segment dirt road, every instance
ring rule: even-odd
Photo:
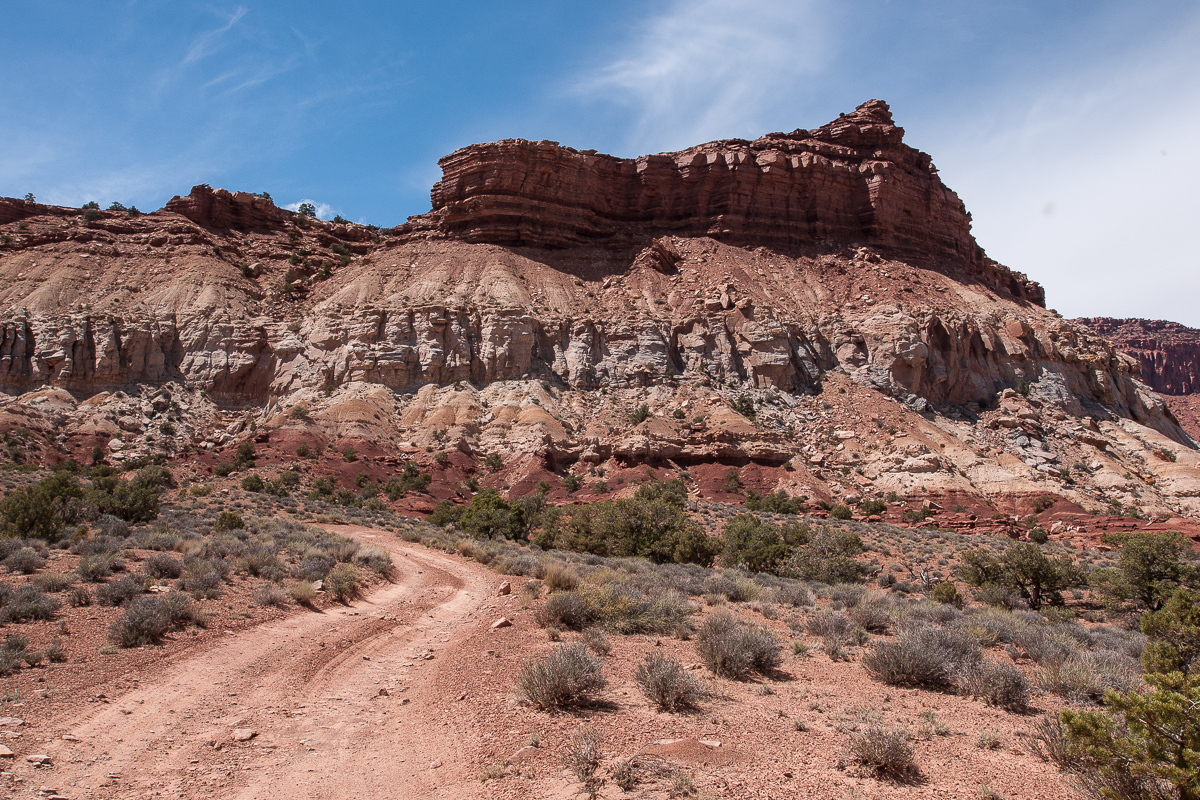
[[[345,527],[337,532],[388,548],[396,564],[394,582],[347,608],[299,614],[233,636],[216,647],[181,660],[132,691],[81,716],[56,723],[56,739],[46,746],[55,766],[38,778],[68,798],[182,797],[228,798],[477,797],[480,783],[461,756],[475,746],[473,731],[443,721],[443,710],[466,697],[445,697],[437,676],[459,671],[477,657],[478,640],[464,653],[468,639],[484,637],[492,618],[481,615],[487,598],[494,594],[496,577],[478,566],[400,541],[387,532]],[[40,787],[28,786],[32,797]]]

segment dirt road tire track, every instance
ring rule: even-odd
[[[396,565],[394,582],[352,605],[317,613],[302,613],[243,632],[201,654],[186,657],[135,690],[54,727],[79,741],[56,740],[50,748],[55,787],[70,798],[180,797],[228,798],[477,797],[480,783],[466,765],[473,732],[438,723],[439,708],[456,699],[439,696],[438,674],[463,668],[460,651],[472,636],[485,635],[488,623],[479,608],[493,590],[494,577],[476,565],[400,541],[387,532],[344,527],[337,532],[389,549]],[[234,730],[255,730],[249,742],[233,742]]]

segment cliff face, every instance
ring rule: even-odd
[[[1096,318],[1084,318],[1074,321],[1088,327],[1117,344],[1121,350],[1137,360],[1142,379],[1158,392],[1174,395],[1200,394],[1200,331],[1177,323],[1159,320]]]
[[[0,389],[13,394],[58,385],[79,395],[169,381],[204,390],[221,404],[271,403],[297,392],[366,381],[402,393],[433,385],[547,379],[573,390],[667,386],[691,379],[794,393],[816,393],[831,369],[918,412],[934,406],[989,408],[1003,389],[1027,385],[1030,395],[1074,415],[1134,419],[1182,442],[1187,439],[1158,397],[1135,379],[1136,363],[1089,329],[1064,321],[1042,307],[1041,287],[987,259],[970,236],[968,216],[957,197],[940,183],[928,157],[904,145],[885,104],[874,101],[820,129],[702,145],[680,153],[625,160],[516,140],[466,148],[442,160],[446,176],[433,188],[433,211],[389,231],[302,218],[262,197],[199,186],[150,215],[103,212],[85,221],[77,210],[3,200],[0,210]]]
[[[433,212],[410,220],[410,229],[467,241],[548,248],[600,245],[610,247],[646,246],[655,236],[707,237],[738,246],[763,246],[785,252],[816,243],[862,243],[911,259],[951,263],[1015,297],[1044,306],[1042,287],[988,260],[970,234],[970,217],[958,196],[942,183],[929,156],[903,144],[903,129],[894,124],[886,102],[872,101],[818,129],[768,134],[753,141],[729,140],[708,143],[682,151],[625,159],[562,147],[556,143],[509,140],[463,148],[439,160],[444,176],[432,189]]]

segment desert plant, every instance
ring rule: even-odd
[[[687,671],[679,660],[652,650],[636,668],[634,674],[635,681],[647,699],[661,710],[672,712],[686,708],[694,707],[703,693],[703,688],[699,681]]]
[[[289,586],[289,594],[294,601],[302,605],[308,605],[312,603],[316,596],[316,590],[313,583],[306,581],[299,581]]]
[[[991,660],[970,663],[959,671],[956,677],[956,683],[962,693],[982,698],[989,704],[1017,712],[1024,711],[1028,704],[1029,692],[1028,680],[1023,672],[1013,665]]]
[[[143,561],[142,568],[147,574],[155,578],[177,578],[182,574],[183,566],[178,559],[166,553],[153,553]]]
[[[782,649],[771,632],[763,628],[746,623],[727,613],[720,613],[705,620],[698,632],[696,642],[697,653],[706,666],[716,675],[742,681],[754,670],[765,674],[778,667],[783,659]]]
[[[110,641],[121,647],[133,647],[156,644],[171,628],[170,616],[164,603],[157,597],[141,597],[131,603],[127,610],[110,626]]]
[[[579,575],[572,568],[557,560],[547,562],[543,576],[544,582],[553,590],[560,590],[569,591],[575,589],[579,582]]]
[[[862,660],[865,670],[874,678],[890,685],[946,689],[953,685],[956,672],[981,657],[977,641],[964,631],[925,627],[907,629],[892,641],[878,643]]]
[[[580,638],[588,648],[601,657],[606,656],[611,652],[612,646],[607,636],[602,629],[595,627],[584,629]]]
[[[267,583],[255,589],[253,596],[254,601],[259,605],[266,606],[282,607],[288,605],[288,595],[283,588],[276,584],[271,583]]]
[[[119,606],[127,604],[130,600],[145,593],[145,587],[141,581],[130,575],[125,575],[117,580],[100,586],[96,592],[96,599],[101,606]]]
[[[576,643],[560,646],[544,658],[527,663],[521,670],[517,678],[516,689],[520,697],[541,710],[556,710],[583,704],[606,685],[602,672],[602,662],[590,653],[584,645]]]
[[[908,731],[903,729],[888,729],[876,724],[871,724],[863,731],[852,734],[850,741],[850,750],[855,760],[886,778],[902,783],[914,782],[919,778],[920,772],[909,739]]]
[[[4,567],[11,573],[31,574],[45,566],[46,560],[34,549],[30,547],[23,547],[2,560]]]
[[[72,588],[68,595],[68,604],[73,608],[90,606],[93,600],[91,592],[87,586],[81,585]]]
[[[52,663],[65,663],[69,657],[60,642],[56,639],[50,643],[45,650],[45,654],[48,660]]]
[[[245,525],[243,518],[236,512],[220,511],[215,519],[213,528],[215,532],[220,532],[243,529]]]
[[[367,547],[358,551],[353,558],[354,563],[367,568],[380,575],[388,575],[392,570],[394,565],[389,553],[381,547]]]
[[[75,577],[69,574],[54,572],[48,572],[37,575],[32,579],[31,583],[43,591],[50,593],[58,593],[70,588],[75,584]]]
[[[841,504],[834,504],[829,510],[829,516],[834,519],[841,520],[850,520],[852,517],[852,511],[847,505]]]
[[[325,585],[327,589],[337,600],[344,602],[358,595],[360,584],[360,576],[357,567],[349,563],[341,563],[331,569],[325,579]]]
[[[583,792],[590,797],[596,797],[602,780],[596,775],[602,759],[602,740],[599,731],[591,724],[584,724],[572,732],[565,747],[563,757],[564,761],[583,786]]]

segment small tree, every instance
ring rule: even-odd
[[[299,205],[298,212],[302,217],[316,217],[316,206],[310,202],[304,202]]]
[[[1197,568],[1183,559],[1190,554],[1190,543],[1176,531],[1108,534],[1103,537],[1103,543],[1120,546],[1120,555],[1116,571],[1106,571],[1100,576],[1102,590],[1113,602],[1131,601],[1139,606],[1154,611],[1160,610],[1180,585],[1192,585],[1197,579]]]
[[[1146,671],[1159,673],[1178,672],[1186,676],[1192,676],[1200,671],[1200,594],[1181,587],[1174,593],[1161,610],[1145,614],[1140,621],[1141,630],[1149,639],[1141,658]]]
[[[981,549],[965,553],[960,571],[967,584],[978,587],[996,585],[1015,592],[1025,599],[1031,610],[1039,610],[1044,603],[1062,604],[1061,591],[1084,584],[1084,575],[1075,563],[1065,556],[1056,558],[1047,557],[1036,543],[1026,542],[1012,546],[1000,559]]]

